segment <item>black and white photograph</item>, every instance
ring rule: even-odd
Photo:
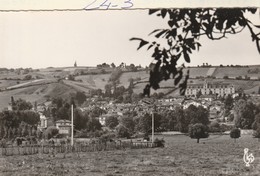
[[[228,7],[177,7],[137,8],[134,0],[89,0],[79,8],[44,8],[0,8],[0,176],[29,176],[33,175],[42,176],[160,176],[256,176],[260,175],[260,6]]]

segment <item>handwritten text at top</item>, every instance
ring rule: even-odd
[[[91,2],[84,8],[85,10],[98,9],[102,9],[106,10],[109,9],[129,9],[133,7],[134,6],[133,1],[134,0],[122,0],[121,3],[119,1],[113,2],[113,0],[101,0],[103,1],[97,0],[92,0],[92,2]]]

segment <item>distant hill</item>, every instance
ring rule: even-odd
[[[43,103],[50,99],[52,97],[56,97],[60,96],[64,98],[69,98],[71,94],[75,94],[77,90],[72,89],[68,86],[60,83],[53,83],[49,84],[39,85],[28,87],[19,88],[15,89],[6,91],[1,91],[0,94],[0,100],[1,98],[0,105],[0,109],[7,107],[9,102],[10,102],[12,96],[16,99],[21,98],[31,102],[32,103],[36,101],[37,101],[38,105],[39,103]]]
[[[260,79],[260,65],[254,65],[252,66],[228,66],[230,67],[225,66],[219,67],[220,66],[204,67],[193,67],[184,69],[186,72],[189,68],[190,72],[190,77],[193,78],[209,76],[219,78],[224,78],[224,76],[227,76],[234,79],[240,76],[243,78],[248,77],[255,80],[258,79]]]
[[[68,98],[72,95],[79,91],[83,92],[87,95],[89,95],[89,90],[94,89],[105,89],[105,85],[108,84],[111,76],[112,68],[104,68],[106,69],[91,67],[64,67],[62,68],[50,68],[31,71],[28,73],[12,71],[5,69],[0,69],[0,109],[7,107],[11,96],[15,98],[22,98],[33,103],[34,102],[40,103],[45,102],[53,97],[60,96],[64,98]],[[232,84],[237,88],[241,88],[245,90],[246,93],[257,93],[260,85],[260,80],[256,80],[260,77],[260,66],[255,66],[233,67],[193,67],[184,69],[184,75],[189,69],[190,73],[190,78],[189,83],[203,83],[205,77],[211,82],[227,83]],[[119,79],[119,86],[128,87],[130,78],[134,79],[134,93],[142,93],[145,86],[148,82],[150,74],[145,71],[138,71],[134,72],[126,71],[128,72],[123,72]],[[166,81],[162,81],[160,85],[162,88],[156,91],[151,90],[151,95],[155,92],[162,92],[169,96],[174,96],[179,95],[179,91],[174,86],[173,80]],[[68,75],[74,75],[76,81],[67,80]],[[33,80],[26,80],[25,77],[30,74]],[[230,78],[228,79],[222,79],[224,78]]]

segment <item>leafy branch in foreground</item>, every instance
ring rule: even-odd
[[[236,34],[241,32],[245,29],[248,28],[254,43],[255,41],[258,52],[260,53],[260,25],[253,24],[250,20],[245,17],[246,13],[256,14],[257,9],[253,8],[221,8],[217,9],[213,8],[207,8],[203,9],[153,9],[149,10],[149,15],[154,14],[164,19],[168,18],[168,24],[169,28],[165,29],[156,29],[149,34],[153,36],[157,39],[165,39],[168,43],[164,46],[158,42],[154,41],[152,43],[141,38],[131,38],[130,41],[140,41],[137,50],[147,45],[147,50],[153,49],[152,57],[154,58],[155,64],[152,64],[150,71],[150,75],[149,84],[147,84],[144,90],[144,95],[150,96],[150,88],[159,89],[160,87],[159,83],[163,80],[174,79],[174,85],[180,87],[180,94],[184,96],[187,85],[187,81],[189,77],[189,72],[187,72],[185,77],[183,80],[183,71],[184,65],[178,69],[177,63],[180,58],[183,58],[188,64],[190,61],[190,55],[194,50],[198,50],[201,46],[199,40],[201,36],[205,36],[211,40],[219,40],[223,38],[226,38],[227,34]]]

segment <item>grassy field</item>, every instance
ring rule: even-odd
[[[162,175],[189,175],[210,176],[220,175],[231,176],[260,175],[260,142],[250,136],[244,135],[235,142],[228,135],[224,136],[211,136],[207,139],[202,139],[200,144],[186,136],[178,135],[180,136],[164,136],[166,143],[166,148],[141,149],[94,152],[75,154],[67,154],[64,159],[63,154],[59,155],[54,158],[47,155],[19,156],[0,157],[0,175],[74,175],[90,175],[88,176],[103,175],[109,176],[116,175],[139,176]],[[254,154],[255,159],[248,168],[243,161],[243,152],[244,148],[249,148],[249,152]]]

